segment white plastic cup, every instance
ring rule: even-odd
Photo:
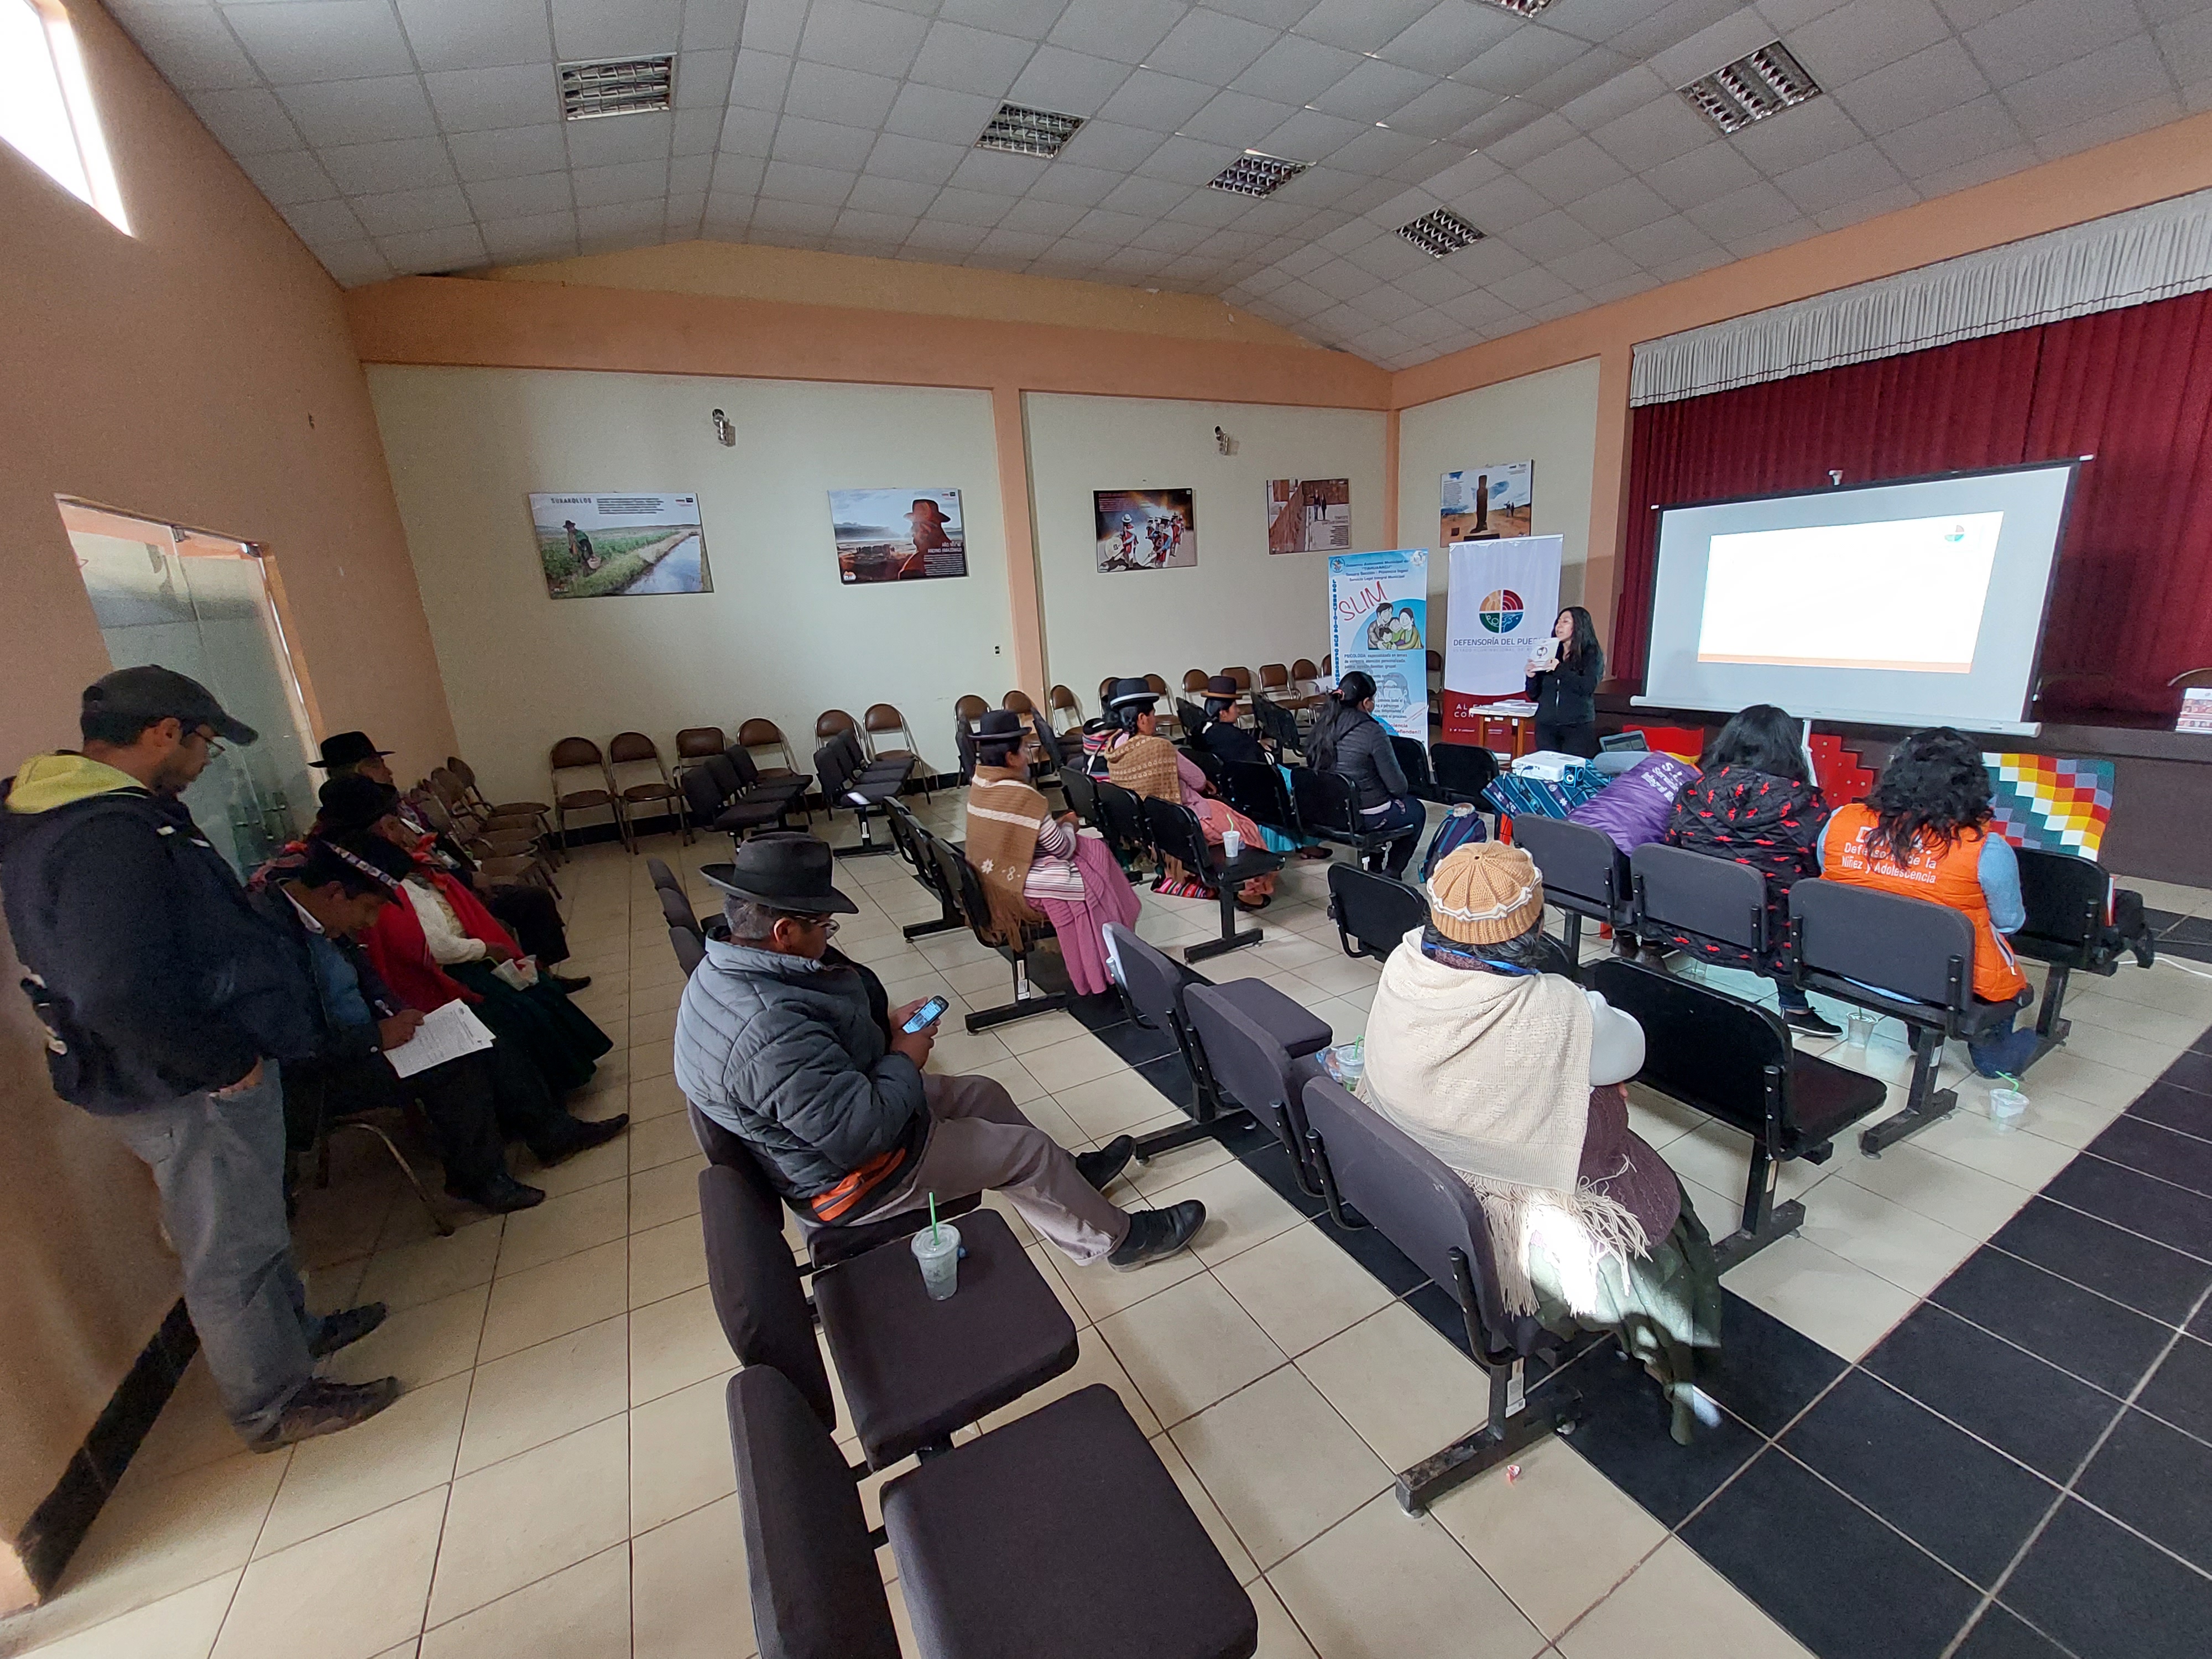
[[[1348,1089],[1357,1083],[1364,1073],[1364,1039],[1356,1039],[1352,1042],[1336,1046],[1332,1051],[1336,1075],[1341,1085]]]
[[[912,1236],[911,1249],[919,1265],[926,1291],[932,1299],[942,1300],[952,1297],[957,1287],[957,1267],[961,1237],[955,1224],[940,1222],[933,1228],[925,1227]]]
[[[1863,1049],[1868,1047],[1877,1022],[1876,1016],[1863,1011],[1854,1011],[1846,1017],[1846,1045],[1854,1048]]]
[[[2023,1092],[2010,1089],[1993,1089],[1990,1094],[1990,1116],[1996,1130],[2008,1132],[2018,1128],[2024,1116],[2030,1100]]]
[[[1222,846],[1224,857],[1227,860],[1232,861],[1241,855],[1243,849],[1243,839],[1240,831],[1231,829],[1224,833]]]

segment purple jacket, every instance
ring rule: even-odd
[[[1684,786],[1699,776],[1698,769],[1668,754],[1653,753],[1642,759],[1598,793],[1568,813],[1569,820],[1602,830],[1624,854],[1632,852],[1637,847],[1662,839],[1676,799]]]

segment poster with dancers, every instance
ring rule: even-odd
[[[1170,489],[1094,491],[1097,570],[1101,573],[1194,568],[1197,562],[1194,490]]]

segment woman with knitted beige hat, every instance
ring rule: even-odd
[[[1555,1333],[1609,1328],[1662,1385],[1673,1407],[1673,1436],[1682,1443],[1713,1409],[1693,1384],[1700,1352],[1717,1349],[1721,1297],[1711,1241],[1674,1172],[1656,1151],[1630,1130],[1623,1083],[1642,1067],[1644,1037],[1634,1019],[1567,979],[1565,953],[1542,933],[1542,882],[1528,854],[1511,844],[1483,842],[1461,846],[1438,864],[1425,888],[1431,916],[1390,954],[1369,1013],[1361,1097],[1455,1171],[1483,1202],[1508,1313],[1533,1315]]]

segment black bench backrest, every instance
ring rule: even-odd
[[[762,1364],[738,1371],[727,1384],[726,1399],[756,1638],[761,1654],[781,1659],[899,1659],[897,1639],[858,1490],[830,1435],[810,1418],[807,1404],[787,1376]]]
[[[1304,745],[1294,714],[1272,699],[1261,697],[1254,699],[1255,717],[1261,732],[1273,739],[1285,750],[1302,753]]]
[[[1803,973],[1844,980],[1888,993],[1895,999],[1962,1013],[1971,1009],[1974,945],[1973,927],[1965,913],[1929,902],[1821,879],[1797,881],[1790,893],[1793,950]]]
[[[709,826],[720,817],[732,793],[725,789],[712,769],[704,763],[687,769],[680,775],[679,785],[693,821],[702,827]]]
[[[811,1408],[825,1431],[835,1432],[836,1407],[828,1374],[817,1342],[799,1270],[781,1230],[781,1206],[736,1167],[717,1161],[699,1172],[701,1217],[711,1297],[730,1346],[744,1366],[771,1366],[784,1375]]]
[[[689,896],[679,889],[657,888],[657,891],[664,914],[664,920],[669,926],[684,928],[695,933],[702,933],[702,930]]]
[[[1334,1185],[1340,1197],[1457,1300],[1453,1251],[1465,1256],[1476,1304],[1471,1311],[1488,1352],[1479,1358],[1500,1361],[1532,1350],[1540,1329],[1533,1319],[1506,1317],[1494,1267],[1487,1222],[1479,1200],[1454,1171],[1374,1110],[1327,1078],[1314,1078],[1304,1085],[1303,1105],[1307,1125],[1322,1143]]]
[[[2033,848],[2015,848],[2027,921],[2011,941],[2021,955],[2069,966],[2098,966],[2111,884],[2105,869],[2085,858]]]
[[[1254,762],[1231,762],[1223,766],[1220,781],[1221,793],[1231,806],[1259,823],[1268,825],[1294,836],[1301,833],[1294,804],[1282,773],[1273,765]]]
[[[1116,971],[1116,976],[1141,1023],[1161,1030],[1175,1030],[1183,1017],[1182,993],[1183,973],[1175,963],[1131,930],[1117,923],[1107,923],[1103,928],[1108,951]]]
[[[1211,885],[1213,860],[1195,813],[1179,803],[1149,797],[1142,802],[1150,842],[1164,855],[1181,862],[1191,878]]]
[[[1771,1010],[1713,988],[1612,957],[1593,965],[1589,983],[1614,1007],[1635,1018],[1644,1032],[1646,1054],[1638,1081],[1757,1137],[1765,1133],[1769,1067],[1776,1069],[1785,1091],[1793,1057],[1786,1028]]]
[[[1335,772],[1320,772],[1306,766],[1291,769],[1294,799],[1300,819],[1310,830],[1338,839],[1358,837],[1363,832],[1358,821],[1356,789],[1349,778]]]
[[[1184,1005],[1214,1082],[1231,1103],[1243,1107],[1258,1121],[1275,1132],[1287,1147],[1303,1149],[1304,1126],[1302,1109],[1296,1100],[1291,1058],[1279,1040],[1246,1017],[1212,985],[1194,984],[1184,992]]]
[[[747,786],[738,767],[724,753],[716,753],[702,758],[697,769],[706,772],[712,779],[721,799],[726,800],[741,794]]]
[[[665,890],[672,890],[681,893],[684,890],[681,883],[666,863],[657,857],[648,857],[646,861],[650,878],[655,888]]]
[[[1425,926],[1430,914],[1427,901],[1419,890],[1387,875],[1367,872],[1348,864],[1333,864],[1328,872],[1329,911],[1341,934],[1358,943],[1364,953],[1385,958],[1411,929]]]
[[[1064,797],[1070,809],[1075,811],[1082,822],[1104,833],[1106,827],[1101,819],[1094,781],[1077,766],[1071,764],[1060,768],[1060,775]]]
[[[1440,793],[1449,801],[1468,800],[1484,806],[1482,792],[1498,777],[1498,769],[1495,753],[1486,747],[1440,742],[1431,746],[1432,776]]]
[[[1514,840],[1534,859],[1542,879],[1547,902],[1607,921],[1626,919],[1630,891],[1627,861],[1608,836],[1586,825],[1524,814],[1513,819]]]
[[[672,925],[669,929],[671,942],[681,969],[688,978],[704,959],[703,941],[702,935],[693,930]]]
[[[1756,870],[1735,861],[1654,842],[1638,848],[1630,858],[1638,926],[1650,930],[1692,934],[1765,956],[1780,943],[1769,938],[1765,878]]]
[[[1152,843],[1140,797],[1107,779],[1093,779],[1094,793],[1108,839],[1121,850],[1133,854],[1149,850]]]
[[[1438,793],[1431,771],[1428,752],[1424,744],[1393,732],[1390,736],[1393,750],[1413,796],[1425,799],[1437,799]]]

